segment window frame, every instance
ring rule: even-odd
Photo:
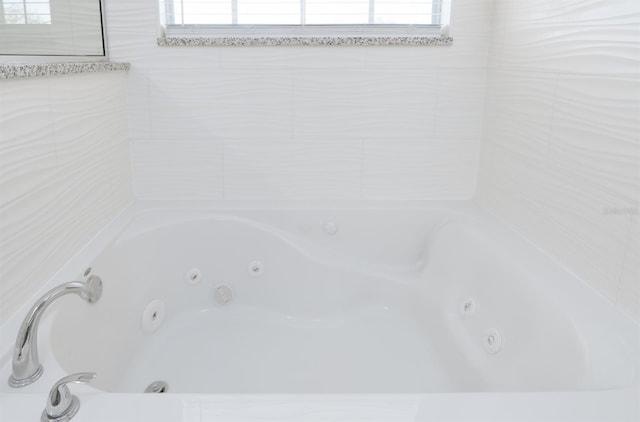
[[[367,45],[383,44],[420,45],[429,44],[446,45],[452,42],[450,30],[451,0],[442,0],[438,5],[440,9],[440,23],[423,25],[413,24],[369,24],[311,25],[304,24],[294,25],[252,25],[230,24],[223,25],[209,24],[174,24],[166,22],[167,8],[174,0],[160,0],[159,7],[160,23],[159,46],[201,45],[302,45],[331,44],[326,40],[334,40],[336,44],[357,45],[361,43]]]

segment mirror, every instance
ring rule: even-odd
[[[0,0],[0,55],[59,56],[105,56],[105,49],[103,39],[103,26],[100,0]]]

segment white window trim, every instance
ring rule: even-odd
[[[450,28],[451,0],[442,0],[441,9],[441,24],[433,25],[387,25],[377,24],[355,25],[179,25],[169,25],[164,22],[166,5],[163,0],[159,7],[161,26],[158,42],[159,46],[226,46],[287,45],[448,45],[452,43]]]

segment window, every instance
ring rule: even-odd
[[[315,36],[319,35],[332,36],[350,36],[359,35],[370,36],[431,35],[436,36],[447,35],[449,8],[449,0],[161,0],[162,17],[166,36],[206,35],[213,36],[263,36],[267,35],[286,36]]]
[[[49,0],[1,0],[2,7],[0,11],[1,18],[0,23],[9,24],[51,24],[51,18]]]

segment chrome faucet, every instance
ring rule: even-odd
[[[77,412],[79,408],[80,402],[78,398],[71,394],[67,384],[72,383],[88,383],[95,378],[96,374],[85,372],[83,373],[77,373],[63,378],[54,384],[48,396],[46,406],[41,417],[41,422],[65,422],[70,420]]]
[[[83,299],[91,303],[98,301],[102,292],[102,282],[99,276],[92,275],[85,282],[75,281],[65,283],[50,290],[41,297],[30,310],[20,326],[13,353],[12,368],[12,374],[8,382],[9,386],[16,388],[31,384],[41,376],[43,368],[39,361],[37,343],[37,332],[39,323],[44,312],[51,303],[60,296],[72,293],[78,294]]]

